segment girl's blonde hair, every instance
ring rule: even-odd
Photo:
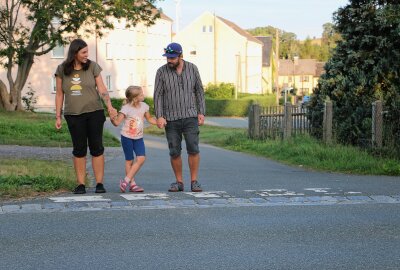
[[[143,89],[139,86],[130,86],[126,89],[125,94],[126,98],[123,103],[124,105],[127,104],[133,104],[135,98],[141,94],[142,90]]]

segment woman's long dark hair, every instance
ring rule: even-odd
[[[64,74],[66,75],[70,75],[74,69],[74,67],[75,55],[82,49],[88,46],[87,44],[84,40],[80,39],[76,39],[71,42],[68,52],[68,54],[67,59],[63,62]],[[88,70],[91,61],[88,59],[87,63],[82,63],[82,66],[83,70]]]

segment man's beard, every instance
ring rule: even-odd
[[[169,62],[167,63],[170,69],[171,68],[176,69],[179,64],[179,62],[177,63],[171,63]]]

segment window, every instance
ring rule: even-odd
[[[54,75],[51,79],[51,93],[56,93],[56,78]]]
[[[301,79],[302,82],[308,82],[309,80],[309,76],[302,76]]]
[[[52,58],[64,58],[64,46],[62,45],[57,45],[57,46],[53,48],[52,53]]]
[[[108,91],[112,91],[111,76],[112,75],[106,75],[105,79],[106,81],[106,86]]]
[[[203,28],[203,32],[206,32],[206,26],[204,24]]]
[[[209,28],[209,32],[213,32],[213,26],[210,25]]]

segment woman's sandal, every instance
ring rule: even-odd
[[[132,185],[131,183],[129,190],[131,192],[143,192],[144,190],[143,188],[135,184]]]
[[[126,191],[126,189],[129,183],[123,180],[120,180],[120,184],[119,186],[122,193],[125,193]]]

